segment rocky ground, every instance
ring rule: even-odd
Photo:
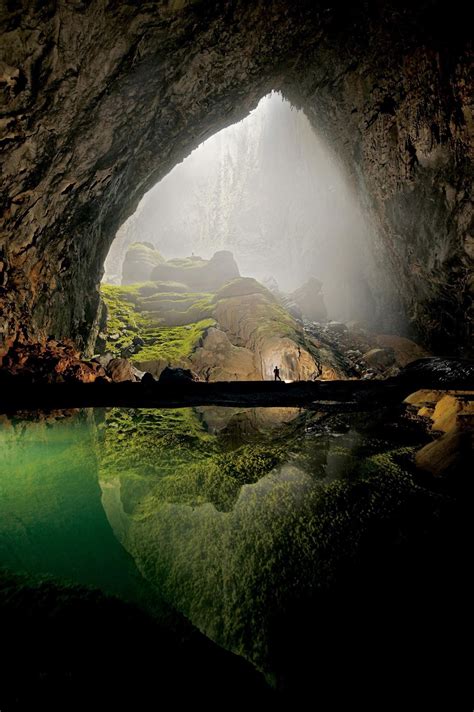
[[[417,359],[429,355],[427,351],[408,339],[399,336],[374,334],[357,321],[346,324],[328,321],[320,281],[312,279],[291,294],[282,294],[275,286],[269,289],[254,279],[241,277],[231,252],[218,252],[210,261],[194,256],[166,261],[148,244],[135,243],[128,250],[123,267],[122,286],[104,285],[101,290],[108,309],[108,333],[100,334],[97,345],[112,356],[130,359],[138,370],[151,372],[157,378],[166,366],[190,368],[202,381],[272,380],[274,365],[279,367],[281,376],[285,381],[345,378],[383,378],[397,374],[400,368]]]
[[[302,321],[298,317],[302,312],[294,297],[290,300],[293,314],[281,296],[272,292],[254,279],[241,277],[231,252],[219,251],[209,261],[196,256],[165,261],[147,245],[136,243],[128,250],[123,267],[122,286],[103,285],[102,292],[108,311],[108,333],[100,334],[97,347],[117,357],[130,358],[137,369],[150,372],[157,378],[166,366],[190,368],[198,379],[209,381],[272,380],[274,367],[279,366],[282,380],[309,380],[320,373],[319,356],[311,338],[306,339]],[[328,377],[347,375],[329,349],[324,358],[323,368]]]

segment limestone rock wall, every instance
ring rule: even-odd
[[[71,336],[87,350],[97,329],[98,287],[106,254],[119,226],[133,212],[143,194],[209,135],[245,116],[269,90],[278,89],[302,109],[344,165],[362,201],[378,226],[379,236],[372,246],[386,268],[373,278],[375,282],[393,275],[401,298],[376,308],[388,318],[407,320],[424,341],[445,352],[470,343],[468,320],[472,285],[471,203],[472,159],[469,73],[472,59],[466,10],[447,12],[443,2],[354,2],[349,10],[343,3],[268,1],[179,2],[122,3],[49,1],[35,4],[20,1],[1,5],[0,86],[1,215],[0,220],[0,326],[3,352],[19,336],[31,340],[46,336]]]

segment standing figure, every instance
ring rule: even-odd
[[[281,381],[280,372],[278,366],[275,366],[274,371],[273,369],[274,375],[274,380],[277,381]]]

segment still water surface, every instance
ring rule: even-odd
[[[2,420],[0,431],[0,568],[93,586],[144,607],[154,615],[164,604],[183,614],[206,635],[224,647],[246,657],[269,675],[282,664],[278,637],[283,621],[293,620],[299,606],[316,606],[320,594],[344,584],[356,561],[378,561],[386,543],[403,536],[416,539],[443,507],[443,499],[418,485],[407,464],[420,436],[407,425],[381,414],[327,415],[286,408],[242,409],[202,407],[197,409],[80,411],[56,418]]]

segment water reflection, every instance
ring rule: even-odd
[[[106,412],[80,413],[61,421],[4,423],[0,431],[1,500],[0,564],[13,570],[48,574],[94,585],[127,598],[145,601],[142,590],[152,588],[158,601],[163,599],[219,644],[246,657],[268,674],[284,675],[295,652],[288,644],[289,628],[297,629],[301,647],[310,634],[301,623],[302,610],[315,612],[320,595],[343,585],[357,561],[369,561],[367,571],[395,539],[406,536],[413,540],[428,529],[444,503],[414,482],[405,465],[417,436],[398,427],[392,432],[372,414],[333,416],[290,409],[247,409],[202,408],[170,410],[110,410]]]
[[[396,459],[407,453],[407,442],[391,443],[392,455],[386,439],[365,431],[364,416],[339,419],[293,409],[250,409],[201,408],[196,411],[108,412],[99,473],[105,511],[118,539],[133,557],[144,578],[151,582],[164,598],[217,643],[248,658],[270,675],[274,670],[283,645],[276,642],[275,626],[281,615],[315,593],[328,588],[349,568],[361,545],[378,521],[388,522],[397,515],[401,503],[420,496],[418,490]]]
[[[64,417],[27,421],[2,419],[0,430],[0,565],[14,572],[44,575],[95,586],[128,600],[140,599],[141,581],[134,562],[119,543],[109,525],[100,500],[101,493],[98,482],[98,454],[97,429],[92,412],[84,412]]]

